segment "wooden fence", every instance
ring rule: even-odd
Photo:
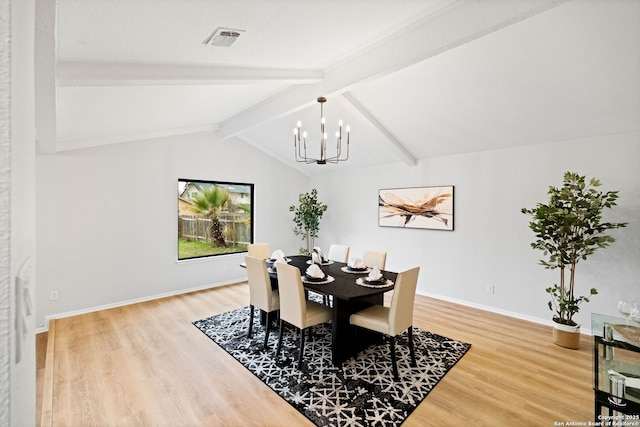
[[[219,220],[222,226],[226,244],[237,245],[239,244],[244,245],[251,243],[251,216],[247,213],[220,213]],[[178,217],[178,239],[195,240],[210,243],[214,242],[211,236],[211,219],[194,216],[185,215]]]

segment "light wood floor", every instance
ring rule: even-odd
[[[49,426],[287,426],[312,424],[192,325],[193,321],[245,305],[248,301],[248,285],[238,284],[57,320],[47,336],[37,338],[38,403],[42,402],[42,409],[38,408],[38,424]],[[568,350],[551,344],[551,328],[417,295],[414,313],[414,326],[472,344],[472,348],[444,378],[402,426],[552,426],[557,422],[593,420],[591,337],[582,336],[581,350]]]

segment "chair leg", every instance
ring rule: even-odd
[[[280,358],[279,357],[280,352],[282,343],[283,331],[283,321],[281,318],[279,321],[279,336],[277,346],[276,355],[276,359]]]
[[[251,338],[252,334],[252,330],[254,314],[254,306],[250,304],[250,308],[249,325],[247,338]]]
[[[302,328],[300,331],[300,345],[298,362],[298,366],[299,370],[302,362],[304,349],[305,336],[304,332],[305,332]]]
[[[265,334],[263,348],[267,349],[268,340],[270,331],[271,321],[271,313],[267,311],[266,315],[266,319]]]
[[[396,360],[395,349],[395,337],[391,336],[389,339],[390,350],[392,363],[393,372],[394,380],[398,382],[399,378]]]
[[[412,367],[416,367],[417,365],[415,357],[414,345],[413,338],[412,326],[410,326],[408,330],[409,347],[410,351],[411,361],[411,365]]]

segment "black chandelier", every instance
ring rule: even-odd
[[[321,133],[320,148],[320,156],[318,159],[307,156],[307,145],[306,140],[307,136],[307,132],[302,132],[302,124],[299,120],[296,127],[293,131],[294,135],[294,145],[296,160],[298,162],[309,164],[315,163],[320,165],[328,163],[336,163],[347,160],[349,156],[349,141],[350,127],[346,126],[346,155],[342,158],[342,152],[343,124],[341,119],[338,123],[338,129],[336,132],[336,155],[332,157],[327,157],[327,135],[325,131],[325,118],[323,112],[323,105],[327,99],[323,97],[319,97],[316,101],[320,104],[321,112],[321,116],[320,129]]]

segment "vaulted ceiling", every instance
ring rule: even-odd
[[[215,130],[228,145],[242,140],[311,175],[337,166],[300,165],[294,161],[292,129],[299,119],[309,133],[309,144],[316,152],[320,136],[318,96],[326,96],[325,113],[330,136],[339,118],[351,126],[350,160],[337,168],[397,162],[413,165],[429,157],[575,139],[640,129],[640,2],[633,0],[341,0],[53,0],[36,2],[36,120],[40,152],[49,154],[106,144],[127,143],[163,136]],[[230,47],[222,47],[204,43],[218,27],[236,30],[240,35]]]

